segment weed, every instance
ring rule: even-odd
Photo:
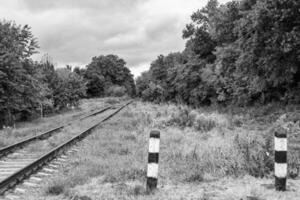
[[[122,179],[126,180],[130,180],[143,179],[146,175],[146,171],[143,169],[133,168],[131,169],[124,169],[120,171],[120,175]]]
[[[202,182],[203,180],[203,173],[199,172],[200,173],[192,173],[187,176],[185,180],[185,181],[190,182]]]
[[[73,200],[92,200],[90,197],[86,196],[76,196],[71,199]]]
[[[61,179],[57,179],[51,182],[46,186],[45,193],[48,195],[59,195],[65,192],[66,189],[65,184],[65,180]]]
[[[234,141],[234,145],[238,152],[242,155],[244,167],[247,172],[251,175],[257,177],[263,177],[268,176],[273,169],[273,161],[272,157],[267,153],[271,151],[269,150],[265,138],[259,135],[253,135],[249,134],[245,136],[236,135]]]
[[[135,196],[141,195],[145,195],[146,193],[146,191],[144,187],[140,185],[135,185],[132,190],[129,190],[129,194],[133,194]]]
[[[124,135],[123,137],[125,140],[134,141],[137,139],[135,135],[131,134],[127,134],[129,135]]]
[[[131,112],[127,110],[123,112],[122,115],[122,116],[130,118],[133,118],[134,116],[135,115]]]
[[[103,180],[104,183],[114,183],[119,181],[116,174],[106,174]]]
[[[109,98],[105,100],[105,103],[113,105],[115,104],[119,104],[120,102],[118,99],[114,98]]]
[[[182,128],[187,127],[191,127],[193,125],[194,121],[194,120],[196,116],[194,113],[190,113],[190,109],[186,106],[181,106],[177,112],[172,114],[171,118],[168,122],[167,121],[168,125],[176,125]]]
[[[216,122],[214,120],[205,118],[203,115],[198,115],[195,119],[194,124],[193,122],[193,126],[196,130],[204,132],[207,132],[211,130],[216,127]]]
[[[182,128],[188,127],[192,127],[197,131],[206,132],[210,131],[216,127],[228,127],[229,125],[229,121],[226,117],[226,116],[216,113],[202,113],[200,114],[197,110],[193,110],[185,106],[182,106],[178,107],[177,111],[172,114],[169,120],[165,121],[167,126],[173,125],[171,126],[178,126]]]

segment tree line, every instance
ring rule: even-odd
[[[133,77],[126,65],[124,60],[115,55],[100,56],[92,58],[92,62],[83,68],[67,66],[63,68],[55,68],[52,60],[50,56],[44,55],[40,62],[31,60],[31,56],[36,53],[39,47],[37,40],[33,35],[28,25],[23,26],[17,25],[14,22],[3,20],[0,23],[0,129],[3,125],[12,126],[17,120],[27,120],[38,116],[55,112],[78,105],[81,98],[88,97],[99,97],[111,95],[118,96],[127,95],[131,96],[135,95],[135,87]]]
[[[217,0],[209,0],[206,6],[198,10],[191,15],[191,23],[187,24],[182,35],[186,42],[185,49],[181,52],[171,53],[165,56],[160,54],[152,63],[149,70],[143,73],[136,79],[137,95],[146,101],[163,102],[168,101],[196,106],[216,104],[227,105],[241,105],[239,106],[262,104],[271,102],[300,103],[300,1],[290,0],[249,0],[231,1],[225,4],[219,4]]]

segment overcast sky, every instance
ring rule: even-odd
[[[51,56],[58,67],[68,64],[74,66],[84,66],[88,64],[93,56],[112,54],[116,54],[127,61],[127,65],[135,76],[139,75],[141,71],[147,70],[151,62],[160,54],[164,54],[183,50],[185,41],[181,37],[182,31],[186,23],[190,22],[190,15],[199,8],[203,7],[207,2],[207,0],[0,0],[0,19],[13,20],[18,24],[27,24],[31,26],[34,36],[37,37],[40,47],[40,55],[35,55],[34,60],[40,60],[42,54],[47,53]],[[227,2],[225,0],[219,2]]]

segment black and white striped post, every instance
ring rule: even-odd
[[[150,132],[149,146],[148,157],[147,176],[147,183],[146,187],[148,194],[157,188],[158,176],[158,169],[159,153],[160,133],[159,131],[155,131],[155,130]]]
[[[284,128],[279,128],[279,129],[275,131],[274,138],[275,161],[274,171],[275,175],[275,189],[278,191],[285,191],[286,189],[287,166],[287,132]]]

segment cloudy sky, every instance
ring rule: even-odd
[[[150,64],[158,55],[183,50],[185,41],[181,38],[181,34],[184,27],[190,20],[190,15],[199,8],[203,7],[207,2],[207,0],[6,0],[1,0],[0,5],[0,19],[13,20],[18,24],[27,24],[31,26],[33,34],[38,38],[40,49],[40,54],[34,56],[34,60],[40,60],[42,54],[47,53],[51,56],[58,67],[68,64],[75,66],[84,66],[90,62],[93,56],[112,54],[116,54],[127,61],[127,65],[135,76],[139,75],[141,71],[147,70]],[[226,2],[226,0],[222,0],[219,2]]]

